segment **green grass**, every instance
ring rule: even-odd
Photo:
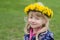
[[[23,31],[25,24],[24,20],[23,20],[25,15],[23,11],[24,11],[24,7],[29,4],[35,2],[35,0],[0,0],[0,40],[23,40],[24,30]],[[57,0],[37,0],[43,2],[44,5],[50,7],[54,12],[54,16],[51,21],[50,24],[51,31],[54,33],[54,39],[56,40],[60,40],[60,31],[59,33],[60,29],[60,21],[59,23],[60,19],[59,16],[60,18],[60,0],[59,1]]]

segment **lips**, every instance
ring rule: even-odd
[[[31,23],[33,24],[30,25],[37,25],[35,24]]]

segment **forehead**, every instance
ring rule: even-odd
[[[33,16],[40,17],[44,17],[43,13],[42,15],[41,12],[36,12],[30,11],[29,14],[29,16]]]

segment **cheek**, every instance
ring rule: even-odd
[[[28,22],[31,22],[31,19],[28,19]]]

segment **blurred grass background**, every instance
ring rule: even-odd
[[[23,31],[25,24],[24,20],[23,20],[25,15],[24,12],[24,7],[31,3],[34,3],[36,1],[34,0],[0,0],[0,40],[23,40],[24,30]],[[54,39],[56,40],[60,40],[60,22],[59,22],[60,20],[59,16],[60,18],[60,0],[38,0],[38,2],[43,2],[44,5],[49,7],[50,8],[54,11],[54,16],[51,20],[50,25],[51,30],[54,34]]]

